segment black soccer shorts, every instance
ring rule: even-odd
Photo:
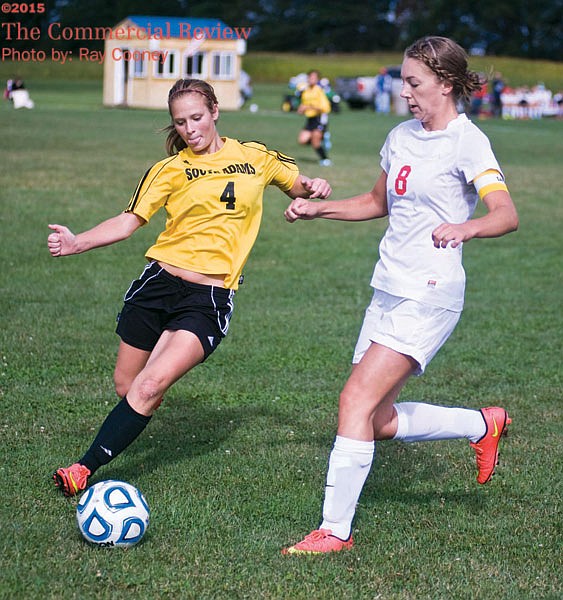
[[[170,274],[156,262],[151,262],[145,268],[140,277],[132,282],[124,297],[124,305],[117,319],[116,332],[125,343],[142,350],[152,351],[164,330],[186,330],[195,334],[202,344],[204,351],[204,360],[215,350],[227,333],[234,306],[234,290],[213,286],[192,283]]]
[[[318,130],[323,132],[328,129],[327,124],[321,116],[316,116],[318,117],[313,117],[307,118],[304,127],[305,130],[309,131],[313,131]]]

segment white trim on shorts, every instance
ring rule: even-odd
[[[379,344],[411,357],[419,364],[414,374],[422,375],[426,367],[454,330],[462,313],[420,302],[416,300],[394,296],[383,291],[375,289],[370,305],[366,309],[364,319],[355,348],[352,363],[358,364],[372,342]]]
[[[164,269],[161,266],[157,273],[150,277],[146,279],[140,287],[130,294],[133,287],[136,282],[142,279],[146,272],[154,265],[156,261],[151,261],[146,264],[139,278],[132,281],[124,296],[124,301],[128,301],[132,299],[135,295],[141,291],[147,283],[153,279],[158,277]]]
[[[229,328],[231,318],[233,313],[234,307],[233,300],[235,291],[231,289],[229,295],[228,305],[230,309],[228,313],[225,314],[224,319],[224,324],[221,323],[221,315],[217,308],[216,302],[214,296],[214,291],[216,286],[211,286],[210,298],[212,302],[214,308],[217,314],[217,322],[218,326],[222,333],[226,336]]]

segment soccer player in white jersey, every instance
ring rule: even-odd
[[[257,142],[242,142],[220,136],[215,126],[220,113],[213,87],[201,80],[181,79],[171,88],[168,100],[171,123],[166,145],[169,157],[158,162],[143,177],[125,211],[76,236],[65,226],[53,224],[48,239],[49,252],[55,257],[77,254],[126,239],[163,207],[167,216],[165,229],[146,253],[148,263],[140,277],[132,283],[125,295],[123,309],[119,315],[117,332],[121,338],[114,375],[116,391],[122,399],[108,415],[90,447],[80,460],[67,468],[59,468],[53,475],[57,487],[68,497],[84,490],[95,471],[115,458],[140,435],[171,385],[214,351],[227,332],[233,308],[233,299],[244,266],[259,231],[264,188],[272,183],[291,197],[326,198],[332,189],[323,178],[310,179],[300,174],[294,160]]]
[[[465,276],[461,261],[463,243],[471,239],[497,237],[518,229],[518,216],[487,137],[456,108],[457,101],[481,86],[478,74],[468,70],[466,53],[454,41],[441,37],[425,37],[406,49],[402,66],[402,93],[414,118],[398,125],[390,132],[381,151],[381,173],[371,191],[345,200],[312,202],[306,199],[295,199],[286,210],[286,220],[322,218],[357,221],[389,216],[389,225],[380,244],[379,258],[372,277],[373,299],[367,309],[354,354],[352,372],[340,396],[337,435],[329,460],[321,525],[301,541],[281,551],[285,554],[315,554],[352,548],[351,528],[356,506],[374,457],[375,440],[395,439],[407,442],[467,438],[476,453],[479,484],[488,483],[497,464],[499,439],[511,421],[505,408],[490,407],[479,410],[431,405],[420,402],[398,402],[399,392],[411,375],[420,375],[456,326],[463,308]],[[471,218],[480,197],[488,210],[484,217]]]

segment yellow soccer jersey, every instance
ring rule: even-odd
[[[267,148],[259,142],[242,142],[223,137],[225,143],[218,152],[197,156],[188,148],[155,164],[146,174],[139,184],[126,210],[148,221],[163,206],[167,214],[166,227],[146,253],[146,258],[162,261],[177,267],[205,274],[226,274],[225,287],[237,290],[239,277],[258,234],[262,213],[263,190],[270,183],[285,191],[290,190],[299,175],[294,159]]]
[[[331,112],[330,102],[322,88],[318,85],[314,85],[313,87],[308,86],[302,93],[300,103],[305,106],[311,106],[312,108],[305,111],[304,115],[308,118],[320,116],[322,114],[327,114]]]

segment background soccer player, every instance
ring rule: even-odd
[[[298,142],[303,145],[310,144],[317,153],[320,159],[321,166],[329,166],[332,164],[323,145],[323,138],[328,126],[328,116],[331,111],[331,107],[330,102],[323,89],[319,84],[320,76],[318,71],[313,70],[308,73],[307,86],[303,91],[300,98],[300,104],[297,110],[298,114],[303,114],[306,118],[305,124],[298,137]]]
[[[170,91],[168,101],[171,123],[166,144],[169,157],[158,162],[143,177],[125,211],[76,236],[65,226],[54,224],[49,226],[53,231],[48,238],[48,250],[55,257],[77,254],[126,239],[163,207],[167,216],[165,229],[146,253],[148,263],[139,279],[132,282],[125,295],[123,308],[118,319],[117,332],[121,338],[114,375],[116,391],[122,399],[106,418],[92,444],[81,459],[69,467],[58,469],[54,475],[55,484],[68,496],[84,490],[92,474],[120,454],[145,428],[169,387],[213,352],[227,332],[233,309],[233,301],[243,267],[257,236],[261,219],[264,187],[274,185],[291,197],[326,198],[332,189],[323,178],[310,179],[300,174],[293,159],[255,142],[241,142],[220,136],[216,128],[220,110],[213,88],[204,81],[184,79],[177,81]]]

